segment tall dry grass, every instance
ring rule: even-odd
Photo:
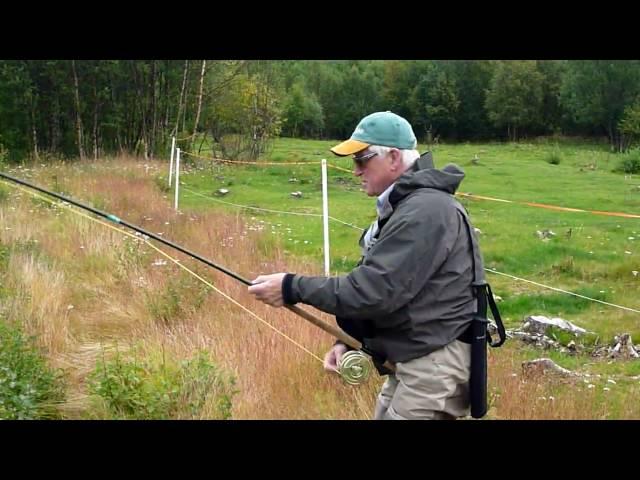
[[[347,386],[334,374],[324,372],[319,360],[334,341],[329,335],[285,309],[274,309],[256,301],[242,284],[165,247],[160,248],[207,279],[232,298],[313,353],[306,352],[183,271],[139,239],[135,239],[58,207],[53,208],[20,192],[11,192],[9,199],[0,204],[0,243],[12,247],[7,277],[12,296],[3,310],[39,336],[53,364],[68,371],[68,400],[63,410],[69,419],[86,416],[88,407],[86,378],[101,357],[134,348],[143,355],[163,354],[176,359],[190,358],[205,349],[216,364],[236,376],[238,393],[233,400],[233,419],[369,419],[382,379],[376,376],[360,387]],[[52,187],[52,171],[60,188],[79,199],[90,200],[95,205],[203,255],[250,279],[262,273],[290,271],[320,274],[321,266],[288,258],[277,244],[268,256],[260,233],[249,229],[241,216],[186,211],[174,212],[170,199],[159,191],[153,180],[161,165],[130,158],[118,158],[103,163],[63,166],[29,172],[36,182]],[[524,357],[515,343],[510,341],[504,348],[490,352],[491,419],[582,418],[636,418],[640,412],[633,402],[613,411],[603,399],[602,386],[590,389],[583,385],[557,382],[546,378],[523,378],[520,365]],[[207,403],[197,418],[214,417],[215,405]],[[314,311],[327,322],[334,322],[330,316]]]

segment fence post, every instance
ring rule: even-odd
[[[323,203],[323,220],[324,242],[324,264],[325,276],[330,276],[330,263],[329,246],[328,205],[327,176],[327,163],[326,159],[322,159],[321,163],[322,169],[322,181]]]
[[[172,138],[171,152],[170,159],[170,167],[168,183],[169,187],[171,187],[173,168],[174,156],[175,148],[175,144],[176,140],[174,135]]]
[[[178,210],[179,186],[179,180],[180,158],[180,152],[181,152],[180,148],[176,148],[176,155],[175,178],[175,207],[174,205],[175,210]]]

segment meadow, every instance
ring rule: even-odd
[[[141,239],[72,212],[69,208],[2,183],[0,187],[0,318],[6,330],[0,360],[14,385],[5,392],[3,418],[102,418],[369,419],[381,378],[376,376],[356,388],[323,371],[320,360],[333,341],[328,335],[287,311],[269,308],[253,300],[244,286],[177,253],[162,249],[290,338],[282,336],[181,268]],[[607,346],[622,332],[640,338],[638,314],[501,275],[493,271],[638,310],[640,222],[636,218],[526,206],[526,202],[592,211],[640,214],[640,177],[614,171],[623,157],[609,153],[605,145],[543,139],[534,142],[421,146],[419,151],[432,150],[437,168],[454,162],[466,172],[459,197],[479,232],[485,265],[507,328],[518,328],[528,315],[559,316],[594,333],[588,341]],[[168,186],[168,159],[106,158],[96,162],[59,162],[4,168],[7,172],[91,204],[189,248],[248,278],[278,270],[321,275],[323,262],[320,158],[340,168],[329,168],[331,274],[347,273],[359,259],[357,239],[375,217],[375,200],[366,196],[350,173],[350,160],[333,157],[328,148],[337,142],[278,139],[269,155],[250,165],[213,161],[205,151],[183,157],[178,211],[173,210],[174,190]],[[490,419],[608,419],[639,418],[640,408],[633,399],[639,388],[640,361],[545,351],[511,338],[504,347],[490,351]],[[523,376],[521,362],[544,356],[583,376],[570,379]],[[330,323],[332,317],[313,311]],[[572,340],[558,333],[561,343]],[[511,203],[478,198],[508,199]]]

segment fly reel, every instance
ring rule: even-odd
[[[341,376],[348,384],[355,385],[365,382],[368,378],[373,368],[372,360],[360,350],[352,350],[346,352],[341,358],[338,368],[339,373]]]

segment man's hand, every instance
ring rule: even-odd
[[[286,273],[275,273],[277,274],[261,275],[252,281],[253,285],[248,287],[249,293],[253,294],[259,300],[274,307],[282,307],[284,303],[282,295],[282,283]]]
[[[326,354],[324,358],[324,369],[330,371],[338,371],[338,366],[343,355],[347,352],[348,348],[347,346],[341,343],[336,343]]]

